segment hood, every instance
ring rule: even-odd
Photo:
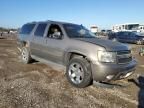
[[[140,35],[136,35],[137,38],[143,39],[144,37],[144,36]]]
[[[125,51],[123,50],[129,50],[129,48],[125,45],[121,43],[117,42],[114,42],[110,40],[101,39],[97,38],[74,38],[77,40],[88,42],[90,43],[104,47],[107,51],[123,51],[121,50]]]

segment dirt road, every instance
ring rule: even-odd
[[[119,81],[116,83],[119,83],[123,85],[127,85],[127,87],[121,88],[113,88],[113,89],[94,87],[96,86],[90,86],[86,88],[80,89],[74,87],[69,84],[64,74],[64,72],[58,71],[57,71],[49,66],[39,62],[27,65],[20,62],[18,58],[18,52],[16,42],[15,40],[7,39],[0,39],[0,108],[100,108],[136,108],[139,104],[143,103],[139,101],[144,97],[144,89],[137,86],[133,83],[126,80]],[[134,48],[134,52],[133,52],[135,56],[138,60],[138,64],[137,69],[135,75],[131,76],[129,79],[138,76],[136,75],[140,75],[144,74],[144,57],[139,57],[136,51],[139,46],[135,46]]]

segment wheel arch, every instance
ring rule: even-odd
[[[90,61],[90,60],[87,55],[81,52],[77,51],[69,51],[71,52],[67,52],[64,57],[64,64],[67,65],[72,58],[76,57],[80,57],[85,58],[89,63]]]

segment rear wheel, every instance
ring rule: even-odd
[[[32,58],[31,58],[29,49],[27,47],[23,47],[21,51],[21,58],[22,62],[27,64],[31,62]]]
[[[77,58],[72,58],[69,63],[67,67],[66,74],[68,81],[73,85],[79,88],[87,87],[91,82],[92,80],[91,67],[89,62],[85,59],[81,57],[75,57]]]

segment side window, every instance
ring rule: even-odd
[[[48,31],[47,37],[49,38],[58,39],[62,39],[62,35],[63,35],[61,28],[60,29],[59,25],[53,24],[51,24]]]
[[[135,37],[135,33],[130,33],[128,34],[132,37]]]
[[[21,34],[30,34],[34,28],[35,26],[35,24],[26,24],[21,28],[20,33]]]
[[[39,24],[37,28],[36,29],[36,30],[34,34],[36,36],[43,37],[47,24]]]
[[[123,35],[123,32],[120,32],[116,35],[119,37],[123,37],[124,33]]]
[[[129,36],[129,33],[128,32],[124,32],[124,36]]]

